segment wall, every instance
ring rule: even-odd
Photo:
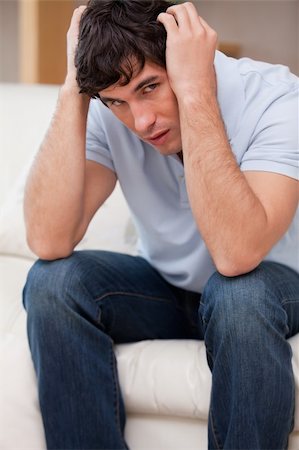
[[[220,40],[237,42],[241,43],[243,55],[275,63],[282,63],[291,67],[292,71],[299,75],[299,0],[194,0],[201,15],[217,30]],[[19,51],[20,47],[18,43],[19,33],[18,21],[19,5],[20,0],[0,0],[0,81],[16,81],[21,80],[19,58]],[[65,43],[59,49],[61,56],[65,51]],[[76,5],[87,3],[83,0],[75,0]],[[51,25],[48,20],[47,24],[55,28],[55,23]],[[44,71],[50,71],[47,66]],[[21,0],[30,2],[33,0]]]
[[[73,0],[0,0],[0,82],[17,82],[62,83],[65,77],[66,65],[66,33],[75,4]]]
[[[24,82],[33,83],[61,84],[64,80],[66,71],[66,35],[74,8],[74,0],[20,0],[19,15],[19,47],[20,81]]]
[[[18,54],[18,16],[19,6],[17,0],[0,0],[0,81],[19,81],[19,61],[17,56]]]
[[[281,63],[289,66],[293,72],[299,74],[299,2],[296,0],[248,0],[237,1],[231,0],[195,0],[194,2],[198,8],[199,14],[203,16],[212,27],[218,32],[219,40],[239,42],[242,48],[242,54],[246,56],[274,63]]]

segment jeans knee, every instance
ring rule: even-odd
[[[259,336],[261,329],[269,324],[277,326],[283,334],[287,332],[287,317],[281,305],[278,297],[272,288],[271,281],[267,275],[267,269],[265,265],[261,265],[252,272],[236,277],[227,277],[223,276],[217,272],[212,275],[205,288],[202,297],[201,313],[205,324],[212,322],[217,329],[222,333],[228,333],[240,340],[241,337],[252,340],[254,336]]]
[[[68,258],[51,261],[37,260],[31,268],[28,274],[25,286],[23,292],[23,304],[29,315],[38,312],[46,317],[50,314],[53,309],[54,304],[56,304],[58,299],[66,298],[66,293],[70,291],[71,287],[76,289],[76,284],[78,280],[76,276],[76,266],[78,266],[78,257],[75,253]]]

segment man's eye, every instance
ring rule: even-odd
[[[156,82],[155,84],[151,84],[145,87],[144,92],[144,93],[148,93],[153,91],[156,88],[158,84]]]
[[[111,106],[121,106],[119,105],[123,104],[123,102],[119,100],[111,100],[110,103]]]

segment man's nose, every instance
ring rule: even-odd
[[[148,107],[148,106],[143,105],[139,105],[137,106],[133,106],[131,109],[132,115],[133,113],[135,130],[138,133],[143,133],[148,131],[154,124],[156,120],[156,116],[153,110]]]

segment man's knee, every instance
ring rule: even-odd
[[[80,272],[80,262],[82,257],[79,252],[75,252],[68,258],[50,261],[42,260],[37,260],[29,271],[23,293],[23,303],[28,313],[37,309],[41,311],[46,315],[48,312],[48,306],[53,304],[58,299],[66,298],[66,293],[72,289],[76,289],[76,285],[80,283],[80,274],[78,277],[78,272]]]
[[[221,332],[232,333],[236,336],[243,336],[246,340],[250,335],[252,339],[258,335],[259,328],[271,325],[277,326],[282,333],[287,331],[286,315],[281,305],[277,294],[271,283],[271,279],[268,275],[267,270],[267,264],[262,264],[251,272],[237,277],[226,277],[216,272],[209,279],[202,296],[201,312],[205,323],[212,321]]]

